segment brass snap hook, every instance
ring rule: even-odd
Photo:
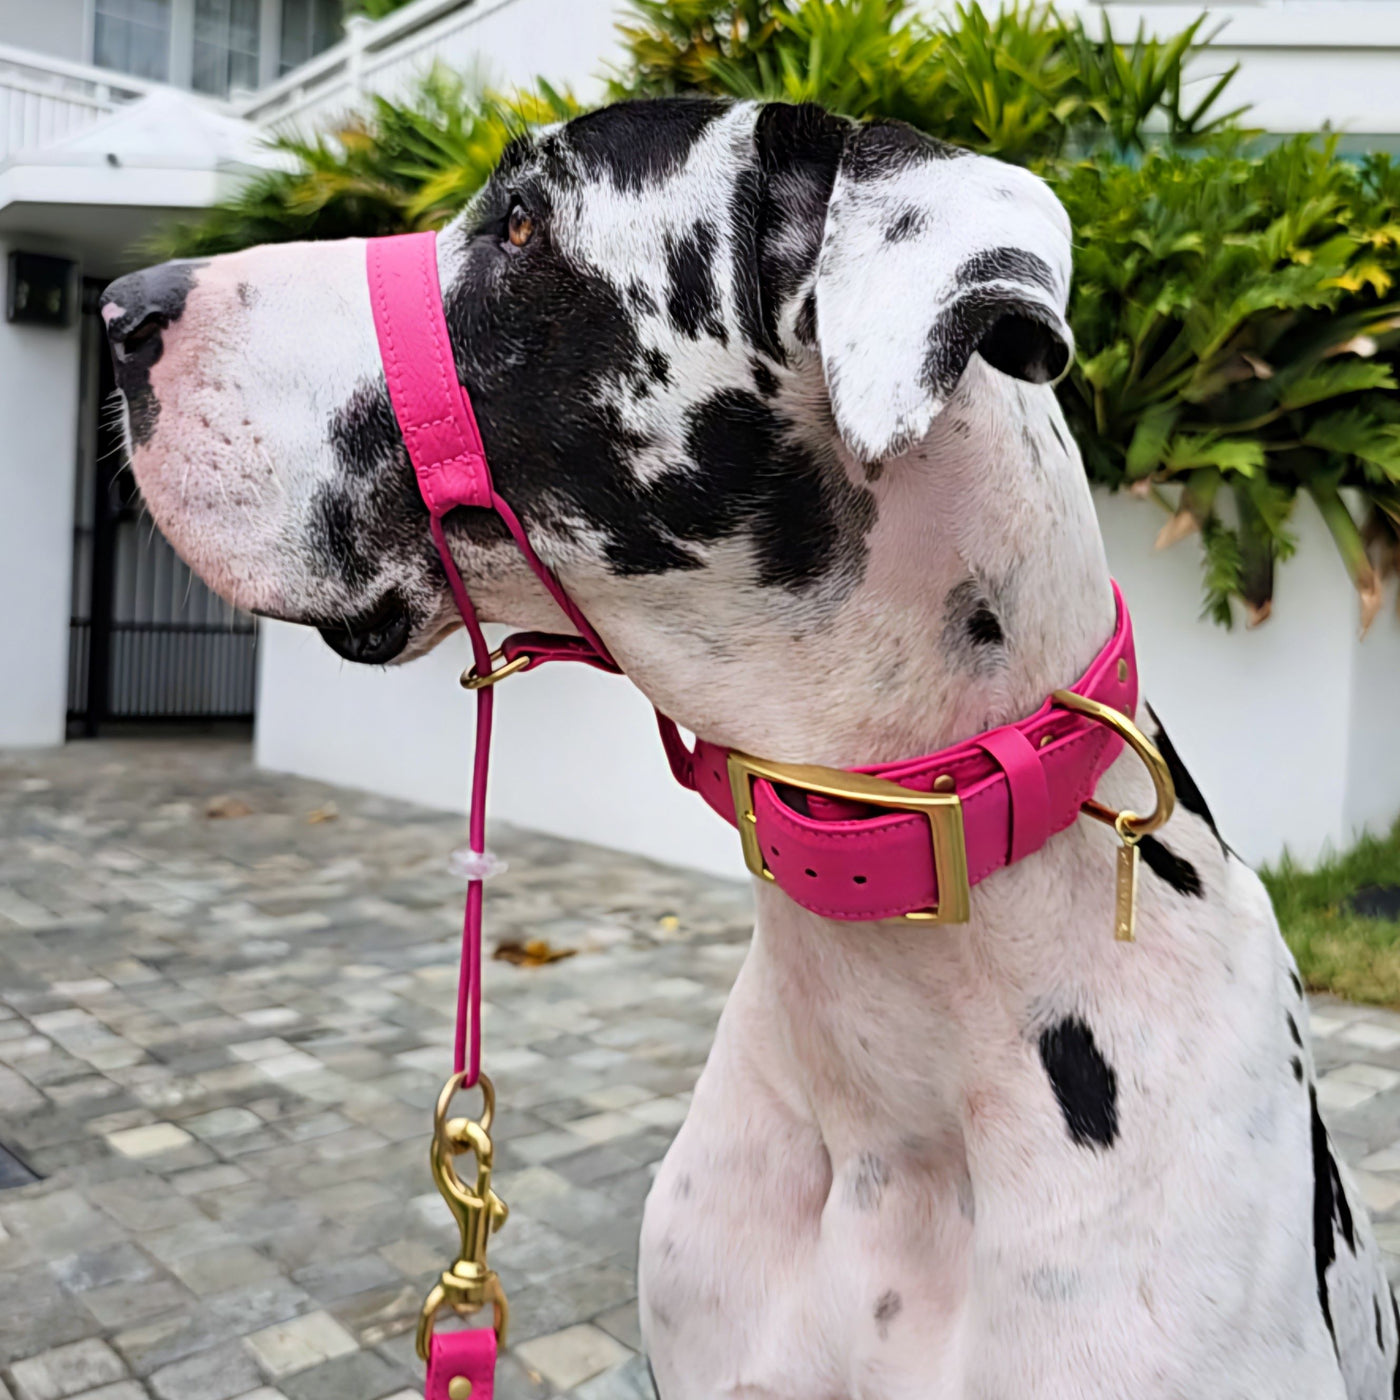
[[[438,1314],[445,1306],[464,1317],[473,1315],[491,1303],[498,1346],[506,1346],[509,1306],[497,1274],[487,1264],[488,1239],[507,1220],[508,1208],[492,1189],[493,1145],[489,1133],[495,1110],[495,1087],[484,1073],[478,1078],[484,1102],[480,1118],[447,1117],[452,1101],[466,1077],[460,1072],[449,1079],[438,1097],[430,1155],[432,1177],[457,1222],[460,1238],[458,1257],[426,1297],[419,1318],[416,1336],[417,1351],[423,1362],[429,1359],[432,1331]],[[456,1158],[470,1153],[476,1160],[474,1181],[469,1187],[457,1170]]]

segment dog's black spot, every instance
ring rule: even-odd
[[[879,1336],[883,1340],[888,1337],[890,1325],[902,1311],[902,1298],[898,1292],[892,1289],[883,1293],[876,1301],[873,1314]]]
[[[237,284],[236,292],[240,305],[246,308],[250,308],[256,305],[260,297],[258,289],[247,281],[241,281]]]
[[[330,482],[317,489],[309,506],[306,529],[309,545],[322,562],[325,572],[342,579],[351,589],[360,590],[373,582],[376,572],[375,562],[362,547],[366,542],[361,514],[351,493],[340,482]]]
[[[874,520],[874,502],[866,490],[849,485],[835,460],[824,462],[785,433],[785,421],[752,394],[725,389],[691,411],[686,446],[700,469],[698,479],[686,475],[673,486],[675,510],[666,512],[679,537],[696,540],[719,537],[726,522],[746,521],[756,548],[760,583],[800,590],[840,566],[854,579],[863,572],[866,553],[864,537]]]
[[[1310,1088],[1311,1138],[1314,1182],[1313,1199],[1313,1229],[1316,1283],[1320,1306],[1327,1329],[1337,1347],[1332,1317],[1326,1272],[1335,1259],[1335,1246],[1332,1224],[1334,1210],[1331,1155],[1325,1129],[1318,1110],[1315,1089]]]
[[[941,640],[950,660],[977,674],[987,674],[1005,665],[1004,628],[999,614],[981,582],[969,577],[953,587],[945,597]]]
[[[1303,1042],[1296,1021],[1291,1013],[1286,1013],[1286,1021],[1291,1039],[1296,1046],[1302,1048]]]
[[[1204,892],[1198,871],[1191,862],[1173,852],[1155,836],[1148,835],[1141,838],[1139,848],[1145,863],[1152,872],[1184,896],[1203,897]]]
[[[1304,993],[1303,985],[1295,970],[1290,967],[1288,974],[1290,981],[1296,995],[1301,999]]]
[[[846,1188],[846,1199],[855,1210],[868,1213],[878,1209],[886,1186],[890,1179],[890,1169],[884,1160],[871,1153],[863,1153],[855,1160]]]
[[[1076,1017],[1069,1017],[1042,1032],[1039,1041],[1039,1053],[1072,1140],[1079,1146],[1111,1147],[1117,1138],[1116,1075],[1098,1049],[1091,1029]]]
[[[720,314],[720,307],[712,266],[717,243],[715,230],[710,224],[700,221],[678,239],[668,239],[666,253],[668,284],[667,308],[672,327],[693,340],[699,339],[703,332],[727,345],[728,336]]]
[[[1208,825],[1225,855],[1228,849],[1220,834],[1208,805],[1199,788],[1181,760],[1159,717],[1149,704],[1148,711],[1156,730],[1154,741],[1169,769],[1174,785],[1178,803],[1186,810],[1201,818]],[[1302,990],[1300,985],[1298,991],[1301,997]]]
[[[643,351],[642,357],[647,376],[655,383],[665,385],[670,384],[670,359],[660,348],[649,347]]]
[[[649,1356],[646,1356],[646,1363],[652,1391],[652,1400],[660,1400],[659,1392],[659,1388],[657,1384],[654,1367]]]
[[[1053,415],[1046,418],[1050,428],[1061,448],[1067,455],[1069,451],[1069,448]]]
[[[996,614],[989,606],[979,606],[970,616],[967,623],[967,634],[971,642],[977,646],[999,646],[1004,644],[1004,634],[999,620]]]
[[[901,242],[915,236],[922,231],[924,224],[924,216],[915,206],[905,206],[885,230],[885,241],[891,243]]]
[[[794,323],[794,334],[800,343],[810,347],[816,344],[816,304],[814,292],[809,292],[802,302]]]
[[[689,98],[661,98],[620,103],[575,118],[563,129],[568,148],[577,154],[586,172],[606,175],[618,191],[636,193],[679,172],[708,127],[728,110],[728,103],[711,99]]]
[[[332,415],[327,432],[328,441],[335,454],[338,466],[353,480],[368,481],[383,472],[392,459],[398,457],[400,470],[411,472],[412,468],[382,376],[375,383],[366,382],[357,387],[343,406]]]
[[[1316,1282],[1321,1312],[1336,1349],[1336,1344],[1326,1272],[1336,1258],[1336,1236],[1339,1231],[1354,1256],[1356,1251],[1353,1219],[1330,1143],[1318,1109],[1316,1089],[1310,1086],[1311,1143],[1314,1181],[1313,1202],[1313,1228]]]
[[[1383,1332],[1382,1317],[1379,1299],[1373,1298],[1375,1332],[1378,1348],[1384,1352],[1385,1345]]]
[[[754,360],[752,364],[752,368],[756,391],[765,399],[771,398],[777,394],[779,386],[777,378],[769,368],[760,361]]]
[[[827,208],[850,124],[812,104],[794,105],[776,103],[764,105],[756,119],[754,137],[758,166],[740,174],[730,201],[729,219],[733,250],[733,280],[740,324],[745,342],[779,364],[786,362],[777,330],[785,307],[799,292],[814,269],[825,226]],[[811,344],[801,328],[794,328],[800,342]]]
[[[653,296],[640,280],[635,278],[629,283],[628,292],[628,297],[631,304],[639,313],[651,315],[659,315],[659,308]]]
[[[967,259],[957,270],[956,279],[959,286],[968,287],[995,281],[1006,281],[1039,286],[1052,294],[1058,292],[1055,277],[1050,265],[1037,255],[1026,249],[1007,246],[984,250]]]
[[[859,129],[846,144],[841,163],[841,175],[855,181],[878,179],[935,160],[949,159],[966,155],[965,150],[937,140],[901,122],[877,119]]]
[[[1302,1084],[1304,1077],[1304,1069],[1302,1061],[1299,1057],[1293,1056],[1290,1061],[1291,1068],[1296,1081]]]

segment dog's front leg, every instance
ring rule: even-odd
[[[774,1400],[799,1395],[815,1400],[837,1392],[831,1377],[832,1318],[811,1283],[831,1181],[831,1163],[815,1125],[789,1106],[773,1075],[787,1053],[775,1041],[771,1010],[763,1012],[751,964],[745,965],[721,1020],[709,1061],[695,1091],[691,1110],[661,1167],[646,1203],[640,1243],[639,1276],[642,1331],[662,1400]]]

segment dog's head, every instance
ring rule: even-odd
[[[744,617],[821,619],[861,582],[882,464],[924,439],[975,353],[996,370],[992,395],[1020,403],[1012,379],[1045,384],[1068,363],[1069,223],[1047,187],[1026,172],[941,145],[897,124],[857,125],[809,107],[672,100],[615,105],[513,143],[488,184],[439,240],[439,271],[459,377],[471,396],[498,491],[515,509],[536,547],[624,663],[656,631],[714,639]],[[135,471],[154,518],[188,562],[233,603],[318,627],[343,655],[374,662],[421,653],[451,626],[455,616],[382,375],[360,242],[272,245],[203,262],[172,263],[118,280],[104,298]],[[455,555],[485,618],[557,628],[560,620],[491,515],[460,509],[447,521]]]

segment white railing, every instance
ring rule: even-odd
[[[471,47],[468,32],[490,15],[513,4],[516,0],[414,0],[377,23],[358,16],[347,20],[345,39],[271,85],[234,104],[240,115],[260,125],[282,132],[313,130],[359,106],[367,93],[399,94],[440,59],[460,68]]]
[[[96,121],[120,105],[150,91],[154,85],[135,78],[0,44],[0,164],[20,150],[46,145]]]

